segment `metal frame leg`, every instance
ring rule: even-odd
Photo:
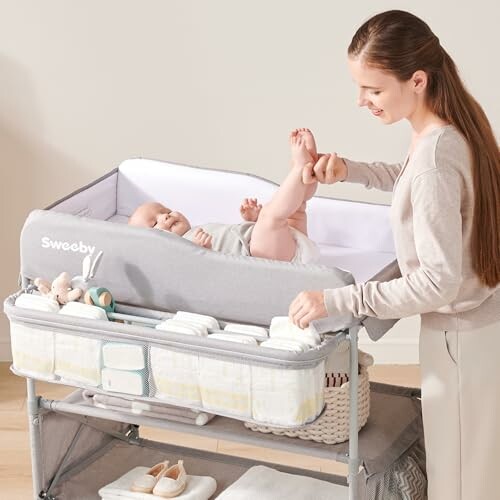
[[[350,396],[349,435],[349,450],[348,473],[349,495],[349,500],[358,500],[358,478],[360,461],[359,458],[358,435],[358,342],[358,337],[359,327],[350,328],[348,337],[350,341],[350,378],[349,382]]]
[[[27,387],[27,403],[29,430],[31,449],[32,479],[34,500],[39,500],[42,489],[41,451],[41,443],[39,422],[40,399],[36,394],[36,389],[35,380],[28,378],[26,379]]]

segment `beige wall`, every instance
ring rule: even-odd
[[[482,103],[497,131],[500,124],[498,42],[499,9],[494,2],[481,0],[460,5],[451,0],[411,2],[380,1],[376,2],[304,1],[178,0],[150,1],[128,0],[42,1],[0,0],[0,129],[2,241],[0,294],[2,298],[17,288],[18,238],[24,218],[31,209],[43,206],[116,166],[121,161],[132,156],[144,156],[193,164],[252,172],[279,182],[288,164],[287,134],[292,127],[307,126],[315,131],[321,151],[335,150],[357,159],[399,160],[406,152],[408,126],[404,123],[385,128],[355,104],[356,89],[347,72],[345,50],[356,27],[373,13],[391,8],[406,8],[427,20],[456,61],[471,91]],[[348,185],[325,187],[320,193],[332,196],[390,203],[390,195]],[[6,319],[0,319],[0,344],[8,339]]]

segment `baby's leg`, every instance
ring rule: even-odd
[[[297,151],[296,144],[299,137],[303,140],[306,148],[312,158],[313,162],[317,161],[318,157],[315,140],[313,135],[309,129],[301,128],[291,132],[290,137],[290,141],[292,153],[292,168],[297,164],[302,162],[305,160],[301,156],[300,151]],[[304,197],[304,201],[295,213],[290,216],[288,220],[289,226],[298,230],[307,235],[307,227],[306,202],[313,197],[317,187],[317,182],[307,185]],[[298,158],[294,157],[298,154]]]
[[[296,242],[291,229],[294,225],[289,224],[290,217],[302,230],[306,228],[304,199],[308,188],[302,181],[302,175],[303,167],[309,162],[313,161],[305,146],[304,142],[299,136],[292,145],[294,152],[292,156],[295,162],[286,178],[274,195],[270,202],[263,206],[254,227],[250,243],[250,251],[252,256],[286,261],[292,260],[296,252]],[[302,214],[304,218],[295,215]]]

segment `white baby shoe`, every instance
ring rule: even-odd
[[[153,489],[153,495],[154,495],[166,498],[172,498],[177,496],[184,491],[187,483],[187,475],[183,465],[183,460],[179,460],[178,463],[172,466],[162,473],[161,476]]]
[[[168,469],[169,462],[165,461],[159,463],[155,465],[144,474],[139,477],[135,479],[130,489],[135,492],[148,493],[152,493],[154,488],[158,481]]]

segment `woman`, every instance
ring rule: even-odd
[[[339,158],[336,154],[322,155],[316,164],[304,167],[303,182],[355,182],[392,192],[391,217],[397,257],[403,277],[387,282],[369,282],[331,290],[303,292],[291,303],[289,314],[295,324],[305,328],[313,319],[349,312],[381,318],[397,318],[421,314],[420,357],[422,380],[422,402],[426,449],[429,500],[480,500],[498,498],[497,474],[500,445],[500,388],[500,159],[494,135],[485,113],[463,86],[454,63],[426,23],[408,12],[390,11],[374,16],[357,30],[348,49],[350,71],[360,88],[359,105],[365,106],[386,125],[406,118],[412,126],[412,138],[408,155],[403,164],[361,163]]]

